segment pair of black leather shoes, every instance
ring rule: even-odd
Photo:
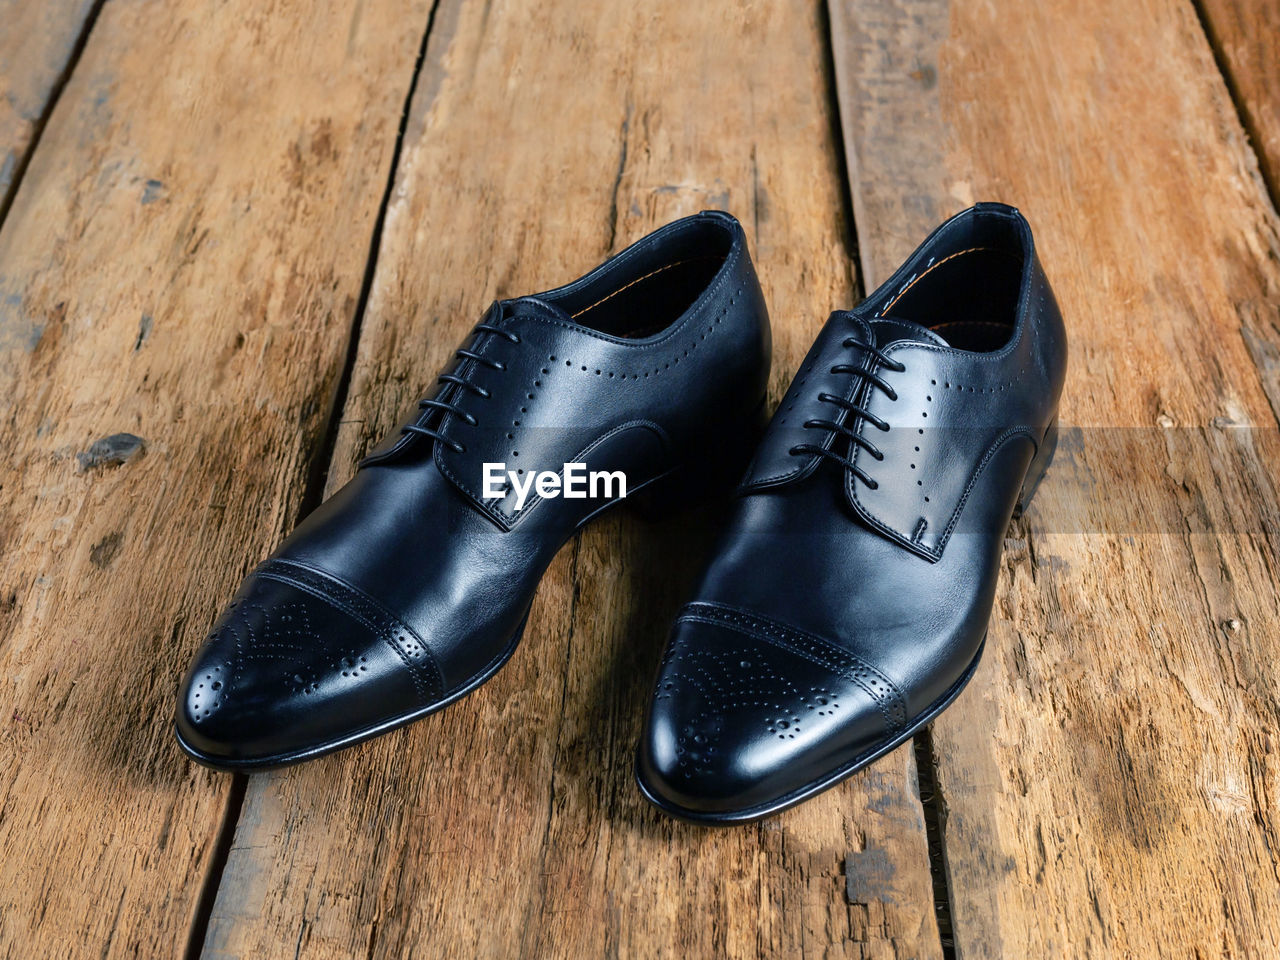
[[[1052,453],[1066,351],[1063,325],[1024,219],[1009,206],[982,203],[942,225],[885,285],[855,309],[832,314],[760,442],[755,446],[770,360],[768,317],[740,224],[725,213],[707,212],[667,225],[566,287],[492,305],[413,419],[366,458],[353,480],[318,509],[245,581],[198,655],[180,691],[176,735],[187,754],[217,769],[254,770],[292,763],[368,739],[439,709],[485,682],[518,644],[537,584],[560,546],[589,519],[625,497],[658,496],[673,481],[737,479],[750,458],[726,529],[691,601],[677,617],[651,704],[636,769],[641,790],[661,809],[690,820],[728,824],[767,816],[824,789],[901,743],[954,699],[975,668],[990,613],[1005,528],[1018,502],[1025,503]]]

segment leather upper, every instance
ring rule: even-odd
[[[642,786],[651,797],[677,815],[730,822],[770,813],[824,787],[901,739],[958,691],[980,652],[992,604],[1005,530],[1037,449],[1054,419],[1065,373],[1066,343],[1062,319],[1036,256],[1030,230],[1015,209],[983,203],[941,226],[886,283],[855,309],[832,314],[784,397],[741,484],[731,518],[689,606],[678,616],[659,676],[637,767]]]
[[[287,762],[344,745],[438,708],[487,678],[511,654],[538,583],[557,550],[581,524],[619,497],[541,498],[533,490],[519,511],[511,485],[501,497],[484,496],[483,464],[504,462],[510,470],[562,472],[566,463],[584,463],[589,471],[624,471],[630,495],[678,470],[703,470],[746,425],[763,397],[771,352],[767,314],[740,225],[725,213],[707,212],[667,225],[571,284],[535,296],[497,302],[489,309],[413,419],[369,454],[352,480],[302,522],[266,563],[251,574],[197,656],[180,697],[177,722],[180,742],[202,761],[230,767]],[[208,685],[221,678],[212,710]]]

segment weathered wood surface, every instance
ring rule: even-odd
[[[1280,197],[1280,0],[1196,0],[1211,41],[1221,60],[1230,86],[1248,133],[1256,150],[1273,199]]]
[[[364,747],[295,769],[253,778],[208,931],[204,957],[479,957],[714,956],[937,957],[940,953],[911,751],[899,751],[842,788],[762,826],[718,832],[676,824],[647,807],[632,782],[632,760],[646,698],[667,628],[706,546],[706,522],[686,516],[651,528],[624,514],[603,519],[561,553],[540,590],[522,648],[494,681],[442,713]],[[486,5],[446,0],[437,14],[388,219],[329,485],[342,483],[365,448],[402,419],[491,298],[541,290],[571,278],[662,222],[707,207],[727,207],[745,223],[772,310],[776,344],[773,397],[780,395],[829,310],[854,300],[820,6],[745,5],[732,11],[674,0],[631,6],[563,0]]]
[[[1275,956],[1280,950],[1279,559],[1280,227],[1257,168],[1276,186],[1276,3],[1200,2],[1148,0],[1135,4],[829,0],[860,266],[874,286],[940,218],[977,198],[1009,199],[1031,216],[1074,339],[1063,421],[1073,428],[1029,515],[1013,527],[986,660],[970,688],[932,730],[958,956]],[[0,956],[179,956],[189,933],[230,785],[180,759],[169,731],[173,692],[188,658],[237,578],[294,523],[346,352],[400,117],[432,0],[331,0],[307,6],[234,0],[215,7],[107,2],[0,228],[0,685]],[[662,637],[706,547],[710,520],[685,516],[649,527],[623,515],[604,519],[561,553],[541,590],[522,650],[492,684],[439,716],[342,756],[251,780],[204,943],[204,956],[940,956],[913,756],[904,748],[815,802],[754,828],[712,832],[672,823],[644,806],[631,783],[631,756]],[[370,443],[401,420],[489,299],[559,284],[663,221],[708,206],[728,207],[746,223],[774,318],[776,400],[829,309],[854,300],[823,16],[813,6],[750,5],[731,12],[667,0],[632,9],[593,3],[441,0],[411,114],[328,486],[337,486]],[[90,0],[0,1],[0,207],[91,8]],[[1218,46],[1251,146],[1203,32]]]
[[[25,162],[42,117],[46,115],[60,82],[67,72],[78,42],[95,7],[95,0],[0,0],[0,213],[7,206],[17,173]]]
[[[210,5],[114,0],[106,5],[26,171],[0,235],[0,444],[4,452],[0,534],[0,957],[179,957],[184,948],[231,782],[181,758],[171,737],[173,699],[178,680],[215,612],[243,571],[291,526],[341,366],[428,6],[426,0],[335,0],[307,5],[241,0]],[[77,458],[100,439],[124,431],[145,441],[123,464],[101,454]],[[48,4],[6,4],[32,12]]]
[[[1277,314],[1280,298],[1278,223],[1193,7],[1177,0],[1152,0],[1119,8],[1102,0],[1060,3],[831,0],[835,54],[861,249],[868,276],[880,279],[940,217],[978,198],[1017,203],[1032,220],[1073,340],[1062,418],[1073,429],[1026,519],[1012,528],[985,661],[965,694],[932,726],[958,957],[1273,957],[1280,953],[1280,702],[1277,570]]]

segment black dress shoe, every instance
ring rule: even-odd
[[[539,295],[494,303],[414,419],[366,458],[354,478],[312,514],[243,584],[196,657],[180,692],[176,722],[179,744],[196,760],[223,769],[254,769],[295,762],[359,742],[424,716],[461,697],[495,674],[517,646],[536,587],[556,552],[588,519],[622,500],[621,471],[627,495],[663,499],[720,476],[728,490],[752,454],[768,373],[771,342],[767,314],[740,224],[727,214],[706,211],[655,232],[573,283]]]
[[[636,766],[639,784],[649,799],[674,816],[706,823],[747,822],[785,809],[838,782],[906,740],[952,701],[972,674],[984,642],[1007,524],[1019,501],[1025,503],[1054,451],[1056,411],[1065,373],[1066,345],[1061,316],[1034,251],[1031,230],[1016,209],[981,203],[942,225],[879,290],[852,311],[832,314],[775,414],[739,492],[729,526],[690,603],[678,615],[657,682]]]

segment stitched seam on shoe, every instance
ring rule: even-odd
[[[724,259],[714,256],[701,256],[697,257],[691,257],[667,264],[639,277],[570,315],[573,320],[618,296],[627,290],[642,282],[667,271],[686,264],[703,261],[718,261],[723,265]]]
[[[548,317],[521,315],[521,319],[530,319],[550,325],[559,326],[614,345],[641,349],[658,347],[713,311],[712,302],[721,289],[729,284],[742,253],[740,244],[731,251],[720,274],[699,298],[702,303],[686,312],[668,332],[653,340],[646,339],[634,340],[611,337],[583,326]]]
[[[968,254],[978,252],[999,252],[1004,253],[1012,259],[1022,259],[999,248],[979,246],[965,249],[949,255],[931,264],[921,272],[914,276],[891,300],[877,315],[887,318],[887,314],[902,297],[920,281],[929,274],[949,261]]]
[[[905,700],[895,684],[869,663],[826,639],[753,613],[724,605],[696,602],[687,605],[677,618],[677,622],[692,620],[722,626],[726,624],[811,661],[855,683],[871,696],[884,717],[891,733],[902,729],[906,722]],[[885,686],[882,694],[865,681],[867,677],[873,677]],[[818,650],[803,649],[806,642]]]
[[[869,695],[884,719],[890,732],[896,732],[900,727],[881,696],[865,682],[863,670],[856,668],[843,668],[810,652],[803,650],[768,632],[758,630],[745,623],[740,623],[733,617],[686,614],[678,618],[676,622],[696,622],[723,627],[727,625],[738,632],[743,632],[759,640],[780,648],[793,655],[822,667],[855,683]]]
[[[1026,427],[1013,427],[1001,432],[990,444],[969,478],[960,498],[947,523],[938,538],[936,547],[930,548],[911,539],[909,535],[881,521],[859,497],[857,486],[851,481],[845,481],[857,510],[864,520],[882,532],[935,560],[940,559],[966,503],[984,470],[994,455],[1010,440],[1022,435],[1032,440],[1033,444],[1038,442],[1035,433]]]
[[[743,292],[743,288],[739,287],[724,306],[716,313],[707,325],[704,331],[698,334],[698,339],[691,341],[688,349],[677,354],[671,353],[672,359],[666,362],[656,361],[661,364],[649,370],[647,365],[640,367],[638,374],[634,369],[620,370],[616,368],[608,370],[607,365],[596,369],[596,374],[607,379],[617,378],[621,383],[629,379],[634,382],[652,376],[656,378],[671,368],[679,365],[681,359],[686,359],[697,349],[699,344],[707,339],[724,320]],[[561,322],[531,314],[518,314],[511,318],[512,322],[519,320],[530,320],[551,324]],[[541,378],[550,376],[550,369],[543,367],[543,372],[534,378],[533,388],[541,388]],[[589,372],[591,366],[578,364],[583,372]],[[569,358],[565,358],[565,365],[572,368],[573,364]]]
[[[934,331],[948,327],[959,326],[972,326],[974,325],[996,327],[1003,329],[1010,329],[1015,325],[995,321],[979,320],[964,320],[962,321],[950,321],[932,325],[928,329]],[[885,319],[890,320],[893,318],[886,318]]]
[[[357,588],[334,577],[290,561],[277,559],[267,561],[255,572],[259,575],[292,585],[332,604],[368,628],[393,650],[405,665],[424,704],[430,703],[444,695],[443,675],[428,645],[414,630]],[[412,637],[423,651],[423,659],[430,668],[429,674],[407,654],[398,641],[403,634]],[[346,596],[335,596],[335,591],[341,591]]]
[[[941,545],[946,543],[959,517],[979,478],[992,458],[1010,440],[1022,436],[1028,437],[1037,450],[1040,441],[1035,432],[1026,427],[1014,427],[1002,432],[991,444],[968,481],[956,508],[942,535],[939,550],[941,550]]]
[[[367,628],[392,649],[406,667],[420,699],[424,704],[439,697],[430,697],[424,687],[420,674],[397,643],[388,635],[390,625],[381,625],[372,621],[356,609],[333,596],[328,592],[287,574],[274,571],[259,571],[260,576],[293,586],[321,599],[345,613]]]

